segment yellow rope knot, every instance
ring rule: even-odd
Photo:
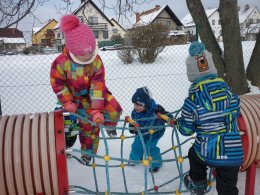
[[[93,140],[97,137],[95,136],[97,135],[93,134],[89,137]]]
[[[109,161],[110,160],[110,156],[106,155],[105,154],[104,159],[105,161]]]
[[[94,168],[96,167],[96,163],[94,163],[91,165],[93,169]]]
[[[150,161],[152,161],[152,156],[149,156],[148,159]]]
[[[178,156],[178,161],[179,163],[183,163],[184,159],[185,158],[179,157]]]
[[[175,150],[177,149],[177,146],[172,146],[172,149]]]
[[[176,191],[176,195],[181,195],[181,191],[180,193],[178,189]]]
[[[208,182],[208,186],[212,187],[213,186],[213,182],[209,181]]]
[[[149,160],[143,160],[142,162],[144,166],[148,166],[149,164]]]
[[[155,130],[151,129],[150,128],[149,132],[151,135],[155,133]]]
[[[123,136],[122,134],[120,137],[121,140],[124,140],[125,138],[124,134]]]
[[[120,166],[123,170],[125,168],[125,164],[123,163],[121,163]]]

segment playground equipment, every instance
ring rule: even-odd
[[[61,112],[52,112],[48,113],[41,113],[22,115],[2,116],[0,120],[0,188],[1,194],[23,194],[36,195],[68,194],[70,191],[68,180],[67,165],[63,124],[63,116]],[[242,136],[243,145],[245,156],[241,171],[247,171],[247,178],[245,194],[250,195],[254,194],[256,168],[260,166],[260,143],[259,139],[260,133],[260,95],[241,95],[241,116],[238,120],[238,122]],[[175,159],[171,160],[175,162],[178,169],[178,176],[160,186],[155,185],[151,190],[145,183],[144,191],[140,194],[156,194],[159,188],[177,179],[180,179],[180,188],[171,192],[179,195],[186,192],[182,187],[182,177],[184,173],[182,167],[182,162],[186,158],[182,156],[181,146],[188,141],[180,142],[172,121],[167,116],[163,115],[161,117],[168,122],[167,127],[173,126],[173,130],[172,134],[176,137],[175,142],[172,135],[172,149],[175,154]],[[121,163],[115,166],[122,169],[123,176],[127,160],[122,158],[114,158],[109,156],[109,152],[106,146],[106,154],[102,156],[95,155],[96,158],[104,158],[107,177],[107,186],[110,185],[109,180],[108,162],[111,160],[117,160]],[[126,123],[132,123],[135,128],[139,128],[136,122],[127,117],[123,122],[122,133],[119,139],[123,142],[126,137],[123,134]],[[147,180],[147,167],[149,164],[149,157],[146,153],[143,160],[145,180]],[[107,145],[107,141],[104,134],[103,126],[101,125],[101,132],[105,145]],[[99,165],[94,162],[91,166],[94,171]],[[110,190],[108,186],[108,191],[98,194],[110,194]],[[126,180],[124,175],[124,182],[126,186]],[[128,192],[127,186],[124,192]],[[93,194],[96,192],[87,191]],[[141,193],[132,193],[136,195]],[[153,130],[148,133],[153,133]]]

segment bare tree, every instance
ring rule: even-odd
[[[202,4],[200,0],[186,0],[187,5],[190,12],[196,25],[198,26],[200,38],[204,42],[205,46],[213,55],[213,59],[217,69],[220,77],[224,78],[235,93],[240,94],[244,94],[248,92],[248,88],[246,78],[244,65],[243,60],[243,55],[240,35],[239,26],[238,14],[237,9],[237,0],[220,0],[219,10],[220,16],[220,20],[222,28],[223,36],[224,52],[224,56],[219,45],[213,33],[204,9]]]
[[[6,28],[13,26],[17,27],[20,21],[22,21],[27,15],[31,15],[34,19],[35,20],[39,20],[35,15],[34,13],[37,8],[38,10],[38,6],[42,6],[45,2],[51,1],[49,0],[1,0],[0,3],[0,14],[1,12],[0,19],[0,23],[1,27]],[[58,14],[62,15],[72,12],[71,8],[73,4],[72,2],[71,4],[71,0],[62,0],[60,1],[60,5],[59,7],[55,6]]]
[[[259,87],[260,88],[260,55],[260,32],[259,30],[257,37],[257,38],[254,49],[252,54],[246,71],[246,75],[248,79],[249,80],[250,80],[252,84]]]

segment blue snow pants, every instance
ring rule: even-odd
[[[152,157],[152,160],[162,160],[161,154],[160,153],[160,149],[157,145],[158,142],[161,137],[162,137],[163,133],[158,132],[151,136],[153,136],[150,141],[149,135],[143,136],[146,149],[147,153],[147,155]],[[130,153],[130,160],[139,160],[143,159],[143,155],[144,153],[143,148],[140,137],[138,136],[136,136],[133,143],[131,147],[132,149]],[[153,169],[156,167],[160,167],[162,166],[162,162],[154,162],[151,164],[151,168]]]

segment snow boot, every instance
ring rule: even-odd
[[[195,182],[192,181],[188,173],[186,176],[185,174],[183,181],[184,179],[184,184],[187,189],[188,190],[190,191],[192,195],[202,195],[206,194],[207,188],[207,180],[203,180]]]
[[[81,164],[85,165],[89,165],[90,162],[92,158],[92,156],[84,154],[82,154],[81,157]]]
[[[155,167],[153,168],[149,168],[149,172],[155,173],[159,171],[160,167]]]
[[[114,138],[117,137],[117,132],[114,128],[113,130],[106,129],[106,131],[108,135],[110,138]]]

